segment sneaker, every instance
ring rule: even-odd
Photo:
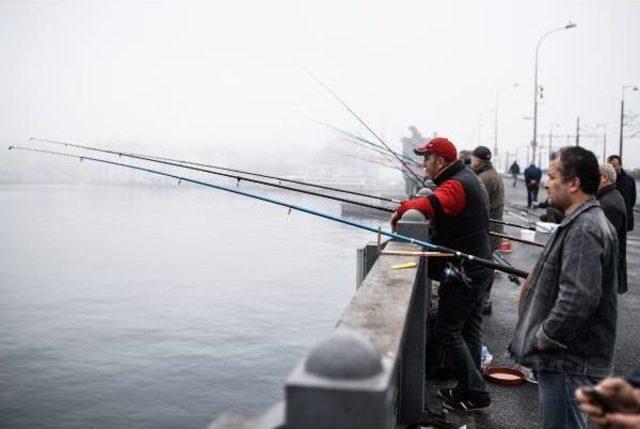
[[[449,388],[439,389],[436,395],[444,401],[443,405],[445,409],[460,411],[474,411],[486,409],[491,405],[491,400],[489,396],[483,397],[475,397],[461,394],[454,389]]]
[[[456,399],[455,389],[451,388],[442,388],[437,391],[436,395],[441,399],[445,401],[452,401]]]

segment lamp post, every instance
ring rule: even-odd
[[[497,92],[495,100],[494,114],[494,142],[493,155],[497,157],[498,155],[498,112],[499,98],[502,93],[507,90],[511,89],[515,89],[520,85],[517,83],[514,84],[507,87],[503,88]]]
[[[622,87],[621,107],[620,122],[619,148],[619,155],[622,159],[623,145],[623,138],[624,118],[624,95],[626,89],[632,89],[632,91],[638,91],[638,87],[633,85],[626,85]]]
[[[532,151],[532,160],[536,161],[535,160],[535,154],[537,143],[537,121],[538,99],[538,66],[539,50],[542,42],[545,38],[554,33],[563,30],[567,30],[576,27],[576,23],[570,22],[564,26],[553,29],[544,34],[539,40],[536,47],[535,61],[534,84],[534,104],[533,127],[533,138],[531,143]]]

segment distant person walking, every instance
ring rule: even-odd
[[[600,182],[599,189],[596,195],[608,220],[616,229],[618,240],[618,293],[623,293],[627,291],[626,247],[627,231],[627,217],[625,204],[622,196],[615,186],[617,176],[614,167],[608,163],[600,165]]]
[[[524,175],[525,183],[527,190],[527,205],[530,209],[532,206],[532,202],[537,202],[538,195],[540,182],[542,175],[541,171],[532,161],[530,165],[524,170]]]
[[[634,217],[633,208],[636,203],[636,186],[635,179],[627,174],[622,167],[622,162],[620,156],[616,155],[612,155],[608,157],[607,162],[613,166],[617,174],[616,185],[617,189],[620,191],[625,203],[627,215],[627,231],[632,231],[634,228]]]
[[[559,157],[550,164],[548,185],[549,203],[564,211],[566,217],[549,240],[536,265],[522,287],[518,308],[519,317],[509,349],[520,364],[533,369],[538,385],[541,425],[542,429],[571,428],[587,428],[587,419],[573,400],[573,393],[577,387],[592,385],[612,373],[617,320],[616,271],[618,245],[616,231],[609,222],[595,196],[600,182],[598,161],[593,153],[581,147],[573,146],[562,150]]]
[[[484,146],[477,146],[471,154],[471,165],[472,169],[480,178],[487,192],[489,203],[489,215],[491,219],[502,220],[503,214],[505,193],[503,181],[491,162],[492,154],[490,149]],[[488,286],[484,293],[483,314],[488,315],[492,313],[492,305],[491,296],[492,282]],[[494,252],[500,248],[502,239],[500,237],[490,236],[489,239],[492,252]],[[503,233],[503,226],[496,223],[491,223],[489,229],[494,232]]]
[[[513,182],[512,186],[515,187],[517,182],[517,178],[520,173],[520,167],[516,159],[511,165],[509,169],[509,173],[511,174]]]

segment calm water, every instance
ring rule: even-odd
[[[79,186],[2,186],[0,194],[0,428],[112,428],[116,427],[157,428],[203,428],[221,412],[255,415],[282,398],[283,381],[308,348],[329,333],[353,293],[355,280],[355,248],[376,237],[369,233],[297,213],[288,214],[286,209],[217,191],[193,187]],[[280,197],[339,215],[338,204],[279,193]]]

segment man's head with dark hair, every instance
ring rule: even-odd
[[[546,186],[549,196],[549,202],[555,207],[569,213],[588,198],[597,192],[600,180],[599,165],[595,156],[592,152],[580,147],[574,146],[562,149],[559,155],[551,164],[549,171],[549,180]]]
[[[560,171],[565,182],[577,177],[580,181],[580,188],[587,194],[593,195],[597,192],[600,177],[599,172],[599,164],[594,153],[581,147],[575,146],[571,146],[562,149],[560,153]]]
[[[616,171],[617,175],[620,175],[622,170],[622,164],[621,157],[618,155],[611,155],[607,158],[607,162],[613,166]]]

